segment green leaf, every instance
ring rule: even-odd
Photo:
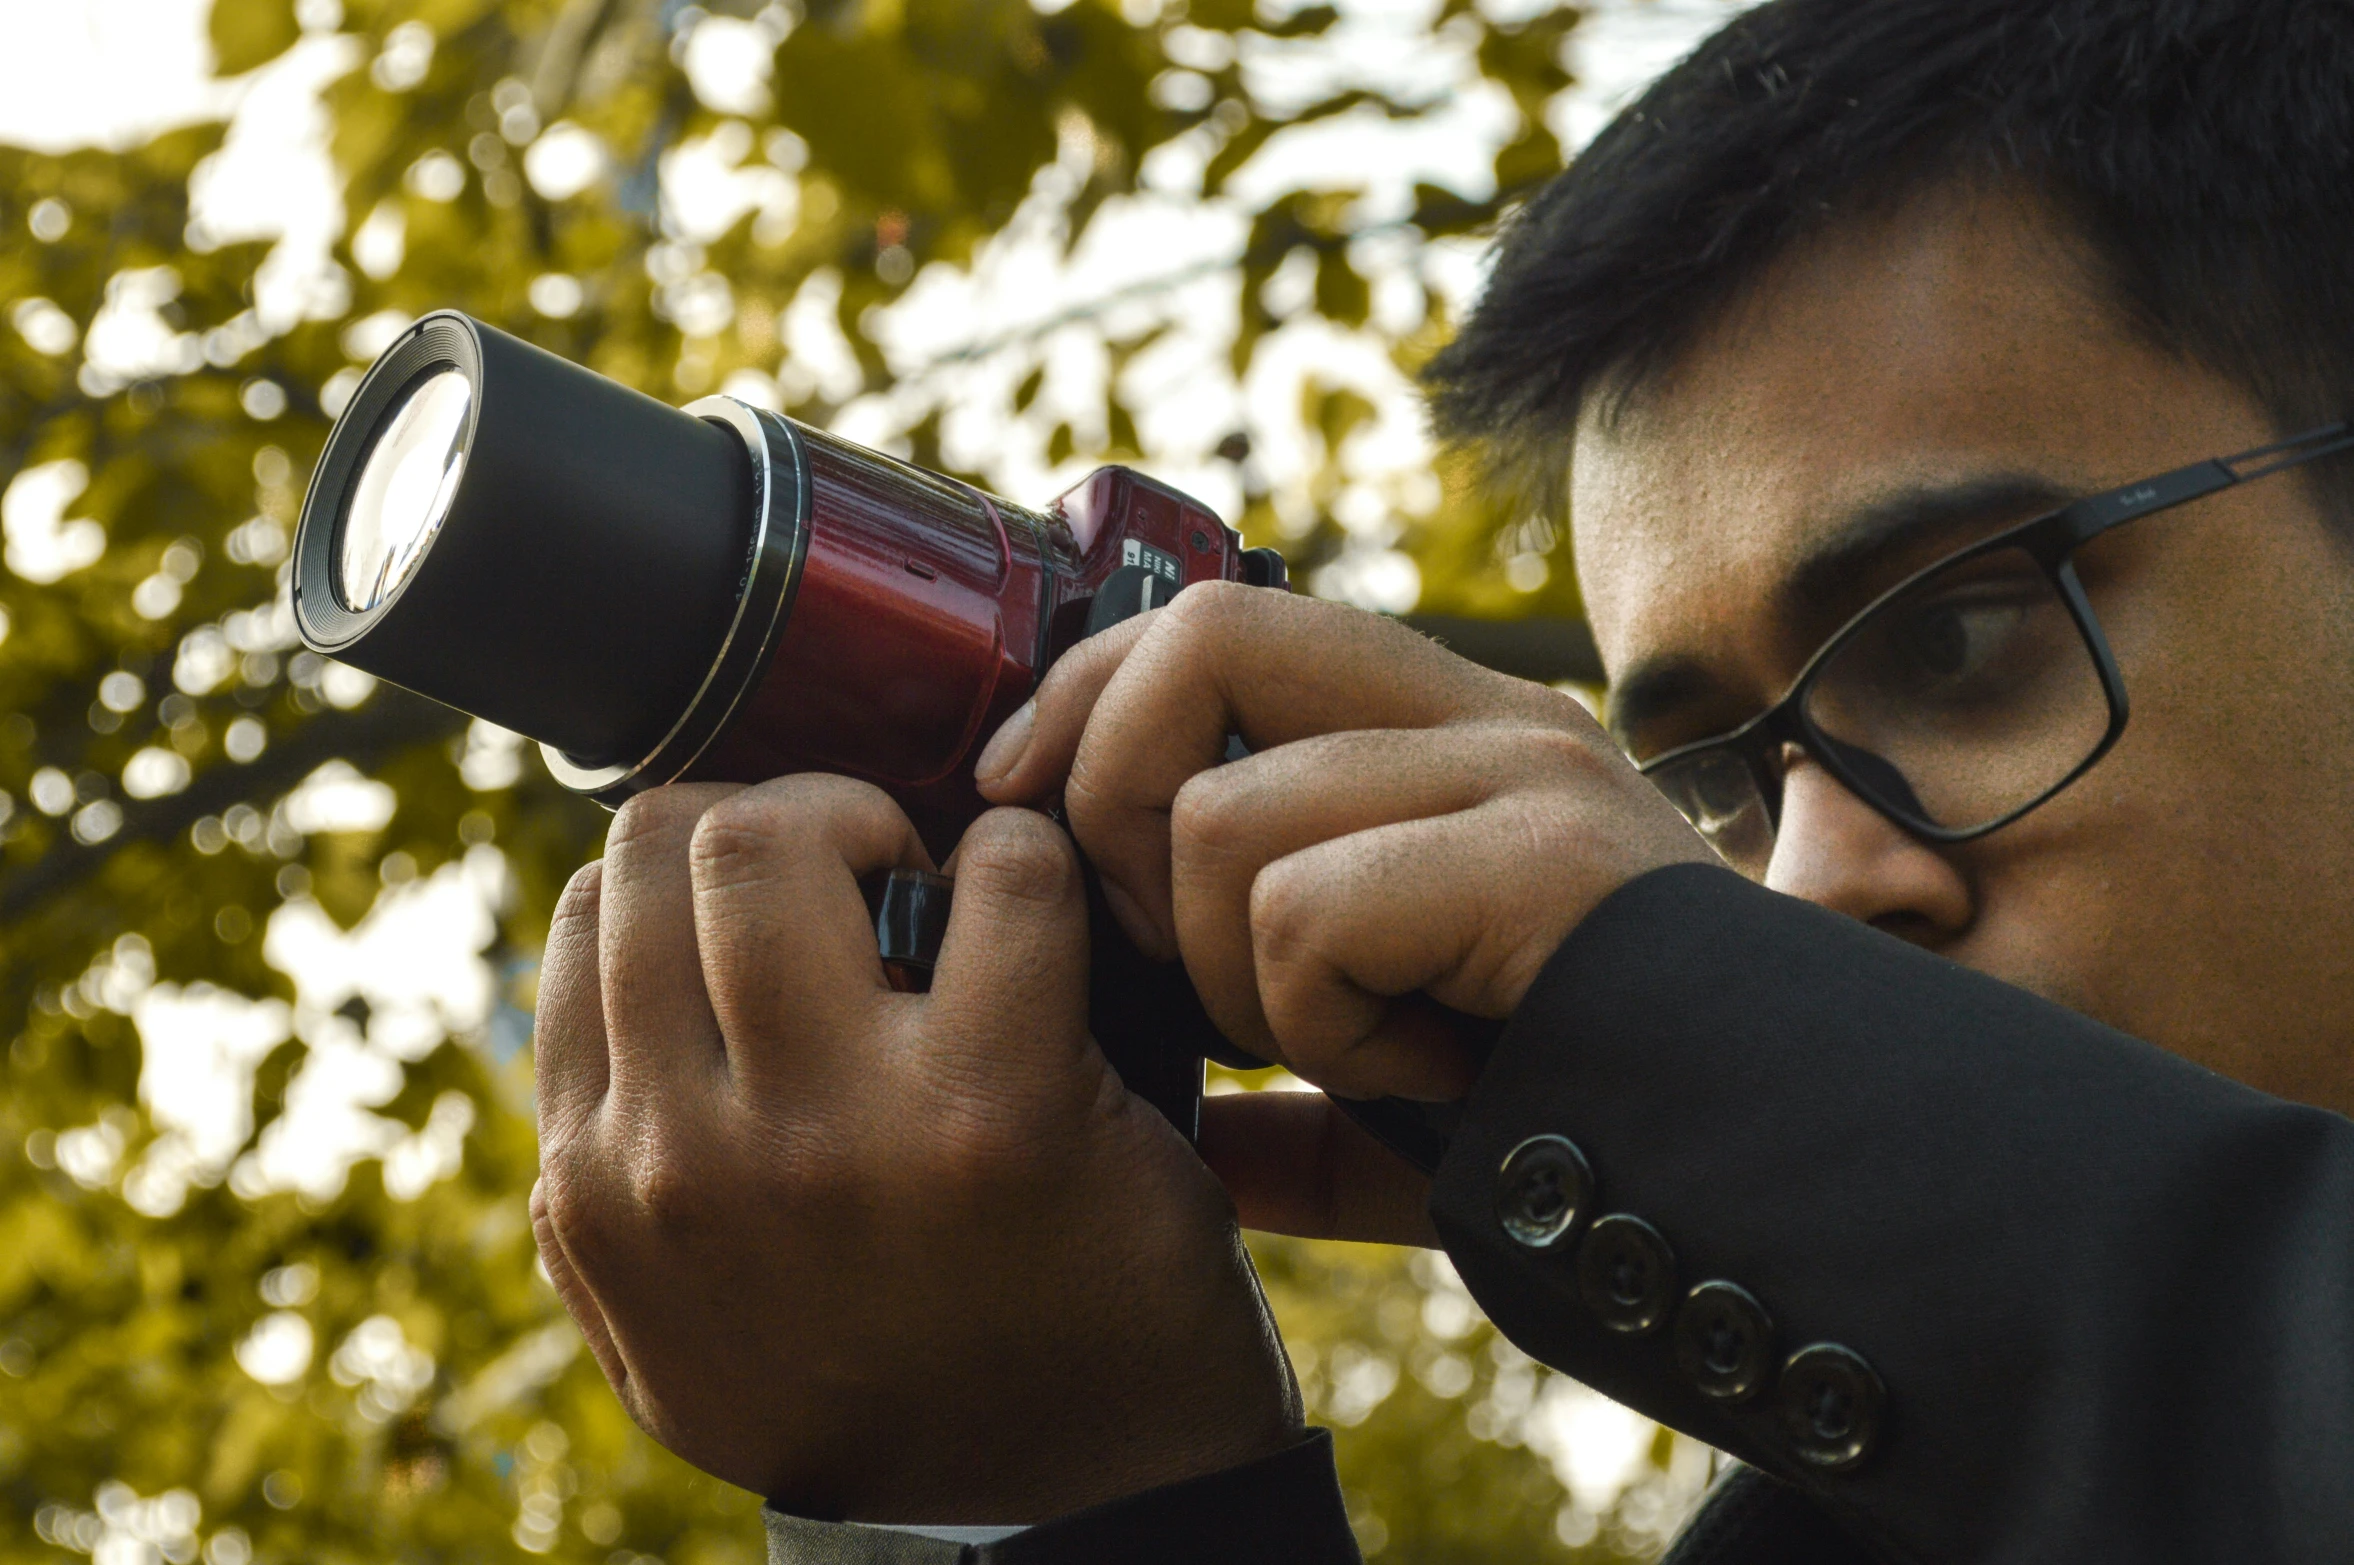
[[[216,75],[238,76],[280,56],[301,37],[292,0],[215,0],[207,27],[213,48]]]

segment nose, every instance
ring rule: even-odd
[[[1784,781],[1781,815],[1765,882],[1768,887],[1850,916],[1922,945],[1934,946],[1961,933],[1971,921],[1975,903],[1968,880],[1949,859],[1870,808],[1807,756],[1793,756]]]

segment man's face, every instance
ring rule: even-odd
[[[2066,499],[2278,437],[2248,394],[2131,336],[2109,316],[2059,232],[2029,202],[1947,190],[1799,249],[1616,421],[1589,405],[1573,450],[1573,519],[1580,583],[1613,685],[1612,726],[1638,760],[1736,725],[1775,700],[1838,620],[1905,571]],[[2020,822],[1961,847],[1931,848],[1887,823],[1802,758],[1792,763],[1768,885],[1844,912],[2278,1094],[2354,1113],[2354,568],[2300,478],[2283,475],[2124,526],[2079,554],[2081,577],[2121,664],[2133,715],[2118,748],[2075,785]]]

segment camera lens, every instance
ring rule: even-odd
[[[771,465],[750,411],[741,413],[752,434],[673,408],[455,312],[433,312],[410,327],[362,378],[320,453],[295,542],[290,596],[298,630],[313,649],[553,746],[585,767],[634,766],[653,755],[694,705],[739,617],[756,564],[783,544],[788,561],[798,547],[803,499],[794,462]],[[771,594],[754,643],[764,646],[776,605]]]
[[[346,609],[365,613],[395,595],[422,561],[455,498],[466,462],[465,435],[473,392],[468,378],[456,368],[444,368],[419,380],[375,441],[352,492],[341,531],[337,589]]]

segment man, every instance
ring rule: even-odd
[[[2343,1560],[2354,1523],[2354,485],[2354,156],[2354,8],[2335,0],[1778,0],[1744,16],[1635,103],[1506,233],[1486,301],[1431,375],[1441,424],[1518,473],[1566,481],[1582,588],[1612,680],[1611,742],[1562,697],[1486,674],[1368,615],[1264,593],[1197,591],[1072,653],[982,761],[992,798],[1027,805],[1058,795],[1132,935],[1185,965],[1224,1031],[1334,1092],[1469,1098],[1461,1131],[1427,1185],[1314,1096],[1235,1096],[1206,1104],[1201,1165],[1111,1077],[1083,1027],[1084,926],[1073,853],[1040,815],[993,811],[959,848],[956,919],[930,996],[886,990],[854,878],[924,855],[889,802],[838,778],[666,791],[628,807],[551,934],[541,1022],[545,1178],[534,1212],[552,1274],[635,1416],[694,1462],[769,1495],[779,1560],[1350,1560],[1324,1437],[1308,1434],[1232,1225],[1443,1245],[1500,1329],[1541,1359],[1745,1460],[1676,1547],[1678,1561]],[[1442,1008],[1510,1021],[1484,1064]],[[1214,766],[1230,730],[1256,753]]]

